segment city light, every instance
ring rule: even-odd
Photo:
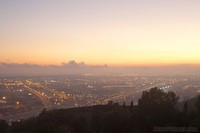
[[[139,74],[125,75],[127,74],[111,75],[105,74],[107,75],[88,75],[68,76],[68,80],[65,80],[65,78],[55,77],[49,77],[45,79],[41,78],[33,78],[9,79],[1,81],[1,85],[2,89],[0,90],[1,104],[3,104],[5,109],[9,109],[6,115],[15,117],[15,113],[16,114],[20,112],[22,117],[24,112],[30,112],[30,117],[33,110],[39,112],[44,108],[49,109],[76,107],[92,106],[101,104],[102,105],[106,104],[110,101],[117,102],[121,104],[125,101],[128,103],[134,99],[134,104],[137,104],[137,101],[140,97],[143,91],[148,90],[153,87],[157,87],[166,92],[173,91],[179,94],[179,99],[183,101],[185,97],[193,97],[197,94],[199,94],[200,82],[197,82],[200,80],[200,76],[191,77],[186,75],[181,78],[177,76],[170,77],[166,76],[157,76],[159,75],[152,76]],[[23,104],[19,101],[26,101]],[[5,94],[1,95],[3,93]]]

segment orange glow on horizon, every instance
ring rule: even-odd
[[[71,1],[72,2],[65,1],[61,4],[54,1],[48,3],[44,2],[19,2],[13,1],[0,4],[0,12],[7,13],[0,15],[1,20],[0,29],[0,42],[1,46],[0,53],[0,62],[15,63],[21,64],[26,63],[44,65],[61,65],[63,61],[66,63],[72,59],[78,62],[82,61],[89,65],[102,65],[106,64],[109,66],[158,66],[180,64],[200,64],[200,16],[199,18],[200,10],[198,1],[189,1],[179,2],[178,0],[170,1],[162,1],[158,2],[154,1],[131,1],[127,2],[121,1],[99,1],[85,2],[78,0],[77,2]]]

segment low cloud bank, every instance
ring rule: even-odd
[[[24,64],[11,63],[7,63],[1,62],[0,65],[0,75],[1,77],[6,76],[38,76],[59,75],[65,75],[93,73],[93,74],[97,73],[98,74],[134,74],[132,73],[141,74],[191,74],[199,74],[200,72],[200,65],[188,64],[176,65],[155,67],[149,66],[142,66],[122,67],[111,67],[106,65],[102,65],[96,66],[89,65],[83,62],[77,63],[78,62],[72,60],[66,63],[63,62],[61,65],[47,65],[45,66],[41,65],[24,63]]]
[[[60,75],[75,74],[94,73],[98,73],[98,72],[102,73],[106,72],[108,67],[104,65],[100,66],[92,66],[88,65],[83,62],[77,63],[77,62],[72,60],[67,63],[63,63],[60,65],[41,65],[24,63],[24,64],[11,63],[7,63],[1,62],[0,65],[0,76],[30,76],[55,75]]]

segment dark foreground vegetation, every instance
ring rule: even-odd
[[[200,126],[200,96],[197,97],[194,104],[195,108],[194,110],[190,110],[188,105],[193,103],[189,101],[184,102],[182,107],[177,107],[178,97],[172,92],[165,93],[157,88],[153,88],[148,91],[144,91],[136,106],[133,105],[132,101],[130,105],[125,105],[125,102],[122,106],[115,103],[109,102],[108,105],[100,105],[91,107],[87,107],[67,109],[62,109],[47,111],[44,109],[38,117],[14,123],[10,127],[6,122],[2,120],[0,122],[0,133],[140,133],[163,132],[199,132]]]

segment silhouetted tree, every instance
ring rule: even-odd
[[[132,100],[130,106],[133,107],[133,102]]]
[[[113,102],[113,106],[119,106],[119,103],[115,102],[114,104]]]
[[[196,108],[198,113],[200,114],[200,95],[198,95],[197,100],[195,104]]]
[[[107,105],[113,105],[113,101],[108,101]]]
[[[166,93],[159,89],[155,87],[155,88],[150,89],[149,91],[145,91],[142,93],[142,97],[139,99],[138,104],[139,109],[141,109],[143,111],[149,112],[154,111],[159,109],[166,110],[164,111],[171,109],[169,110],[173,110],[175,109],[175,105],[178,99],[175,94],[174,92],[170,92]]]
[[[188,101],[184,102],[184,106],[183,110],[184,114],[187,114],[188,110],[188,106],[187,102]]]
[[[123,103],[123,108],[125,109],[126,108],[125,101]]]
[[[141,123],[140,124],[141,127],[139,128],[143,128],[147,129],[146,132],[153,129],[151,128],[154,126],[161,126],[164,124],[166,124],[172,122],[175,117],[175,106],[178,99],[175,94],[174,92],[170,92],[166,93],[159,89],[155,87],[156,88],[152,88],[148,91],[144,91],[142,94],[142,97],[139,99],[138,104],[138,113],[140,118],[139,119]]]
[[[131,101],[130,108],[130,112],[133,112],[133,101]]]

